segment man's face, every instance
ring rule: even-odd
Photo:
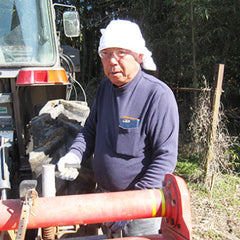
[[[131,81],[136,75],[140,67],[140,62],[141,64],[143,55],[135,53],[129,50],[118,48],[108,48],[101,51],[100,54],[103,65],[103,68],[106,75],[110,80],[111,82],[117,86],[121,86]]]

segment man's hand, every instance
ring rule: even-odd
[[[122,230],[124,227],[129,221],[118,221],[116,222],[109,222],[105,223],[106,227],[108,227],[111,231],[112,233],[116,233]]]
[[[78,170],[79,169],[81,168],[80,164],[80,160],[76,154],[70,152],[69,154],[68,152],[65,156],[61,157],[57,164],[58,169],[60,173],[59,176],[62,179],[72,181],[76,179],[79,173]]]

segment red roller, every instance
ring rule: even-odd
[[[37,198],[34,200],[27,228],[43,228],[55,226],[64,226],[80,224],[89,224],[113,221],[158,217],[163,217],[161,229],[162,234],[151,236],[140,237],[143,239],[166,239],[164,240],[176,239],[181,240],[192,239],[192,230],[191,215],[190,196],[185,181],[181,178],[167,173],[162,189],[140,190],[120,192],[104,193],[77,195]],[[0,202],[0,231],[10,230],[18,228],[21,210],[21,204],[20,200],[6,200]],[[127,238],[130,240],[139,239],[139,237]]]
[[[43,228],[53,226],[59,226],[79,224],[87,224],[131,219],[146,218],[157,216],[161,216],[162,212],[162,190],[153,189],[155,190],[144,190],[93,194],[75,195],[39,198],[33,201],[32,213],[29,218],[28,228]],[[0,202],[0,210],[1,214],[0,223],[0,231],[13,229],[17,229],[20,216],[21,207],[20,200],[6,200]]]

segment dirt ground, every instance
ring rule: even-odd
[[[222,198],[217,198],[202,196],[198,190],[194,189],[190,189],[191,199],[193,231],[193,240],[213,239],[234,240],[240,240],[240,206],[239,202],[240,196],[240,188],[239,184],[236,184],[236,189],[235,193],[229,191],[230,195],[226,197],[224,192]]]

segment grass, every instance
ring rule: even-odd
[[[218,240],[224,239],[225,240],[235,240],[240,239],[240,177],[236,174],[223,174],[221,173],[215,174],[215,181],[211,193],[206,189],[202,181],[203,170],[199,164],[197,156],[193,156],[183,157],[180,153],[178,163],[174,174],[184,178],[188,186],[191,198],[193,233],[193,240],[211,239]]]

